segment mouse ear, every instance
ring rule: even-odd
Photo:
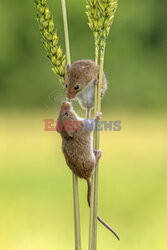
[[[71,122],[69,120],[67,124],[69,126],[67,127],[71,129],[66,129],[66,133],[71,137],[73,137],[75,133],[80,132],[78,131],[82,131],[84,130],[85,122],[82,120],[78,120],[76,121]]]
[[[84,66],[84,65],[81,67],[81,71],[86,74],[89,74],[90,69],[91,68],[87,65]]]
[[[66,133],[67,133],[69,137],[73,137],[74,135],[74,131],[66,131]]]
[[[89,70],[90,67],[88,65],[85,65],[81,66],[81,68],[83,71],[88,70]]]

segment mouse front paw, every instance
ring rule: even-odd
[[[94,81],[94,85],[98,85],[99,81],[100,80],[96,79]]]
[[[100,120],[100,119],[102,116],[102,112],[99,113],[101,114],[97,113],[94,119],[96,121]]]

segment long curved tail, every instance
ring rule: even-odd
[[[108,225],[98,216],[97,215],[97,219],[109,230],[113,233],[118,240],[120,240],[119,236],[115,233],[113,229]],[[90,204],[91,190],[91,184],[90,180],[87,180],[88,187],[87,198],[88,204],[90,208]]]

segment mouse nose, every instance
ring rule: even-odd
[[[66,95],[67,98],[71,99],[71,95],[72,94],[68,93]]]
[[[75,96],[71,93],[67,93],[66,96],[68,99],[73,99]]]
[[[70,109],[71,107],[71,103],[69,102],[65,102],[64,100],[63,105],[63,107],[67,109]]]

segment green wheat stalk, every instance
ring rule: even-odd
[[[78,177],[74,174],[72,174],[73,178],[73,189],[74,207],[74,219],[75,237],[75,249],[77,250],[81,250],[81,241],[80,224],[80,217],[79,202],[79,198],[78,181]],[[71,63],[70,48],[69,38],[68,25],[67,19],[66,4],[65,0],[61,0],[62,8],[63,19],[64,25],[65,42],[66,48],[67,58],[67,62],[70,66]]]
[[[114,18],[118,3],[118,0],[86,0],[86,7],[87,11],[86,13],[88,17],[88,24],[90,28],[93,32],[95,41],[95,61],[98,66],[99,53],[100,55],[100,64],[99,79],[99,83],[97,87],[95,87],[95,110],[94,108],[95,115],[101,111],[101,91],[102,79],[104,64],[105,49],[106,45],[106,40],[109,34],[111,26],[112,26]],[[97,250],[97,219],[98,197],[98,166],[97,164],[95,173],[92,179],[92,187],[91,200],[90,217],[89,240],[89,250]],[[100,132],[98,131],[94,133],[94,148],[99,150],[100,142]],[[99,52],[100,49],[100,54]]]
[[[57,34],[53,20],[53,17],[47,5],[47,1],[45,0],[34,0],[36,8],[37,15],[37,19],[39,24],[39,26],[43,41],[43,44],[47,52],[47,55],[52,65],[53,72],[57,75],[59,76],[59,80],[63,83],[64,83],[65,73],[66,61],[66,57],[63,53],[61,46],[59,43],[58,35]]]

